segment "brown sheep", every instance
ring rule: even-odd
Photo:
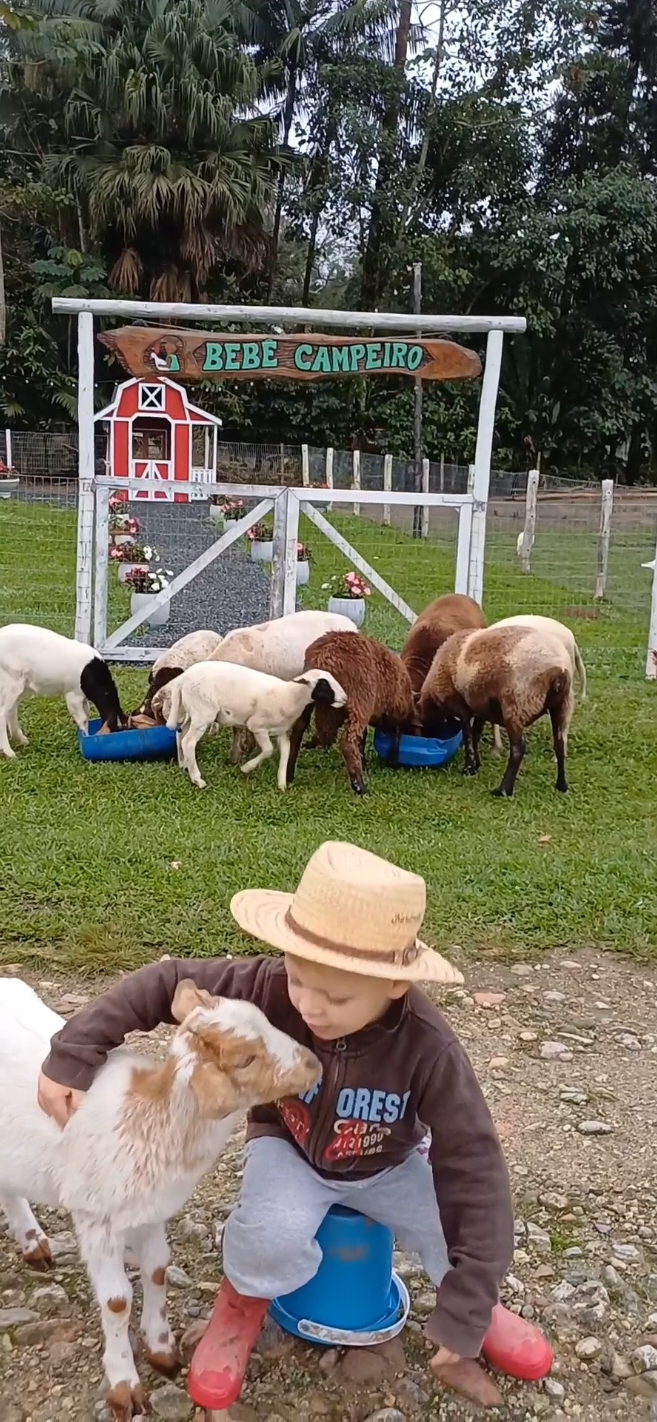
[[[408,672],[399,656],[374,639],[362,634],[356,637],[343,631],[322,635],[306,651],[304,670],[321,669],[334,675],[347,694],[346,710],[315,706],[316,743],[323,748],[331,747],[342,728],[339,745],[354,792],[362,796],[368,792],[364,777],[364,753],[368,726],[379,726],[396,736],[397,746],[404,727],[411,730],[416,721],[413,692]],[[292,729],[288,781],[292,781],[303,736],[310,722],[313,708],[309,706]],[[394,752],[390,763],[395,763]]]
[[[473,599],[462,594],[446,594],[434,600],[423,610],[410,630],[401,651],[401,658],[409,672],[414,693],[419,694],[437,651],[452,634],[458,631],[484,629],[488,624],[478,603]]]
[[[500,786],[493,793],[510,798],[525,751],[525,730],[547,712],[550,716],[558,771],[556,789],[564,793],[568,789],[565,772],[568,732],[573,708],[571,655],[559,638],[543,631],[521,626],[493,627],[478,631],[456,633],[439,649],[423,687],[418,710],[425,733],[436,736],[445,717],[459,718],[463,729],[465,758],[464,774],[475,775],[480,766],[479,743],[484,723],[489,720],[505,728],[510,742],[510,758]]]

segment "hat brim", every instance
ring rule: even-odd
[[[402,966],[375,961],[317,945],[290,926],[287,915],[293,901],[293,894],[270,890],[253,889],[241,891],[232,898],[230,906],[232,914],[238,924],[246,933],[283,952],[288,952],[297,957],[356,974],[394,981],[420,981],[456,986],[464,983],[463,975],[438,953],[419,940],[417,942],[419,952],[413,963]]]

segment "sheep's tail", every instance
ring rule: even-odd
[[[575,646],[574,650],[576,667],[580,677],[581,683],[581,701],[584,702],[587,698],[587,675],[585,666],[577,643],[575,641]]]
[[[180,680],[175,680],[171,687],[171,698],[170,709],[166,724],[168,729],[173,730],[177,729],[182,718],[181,713],[182,689]]]

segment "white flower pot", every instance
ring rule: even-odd
[[[156,609],[148,616],[142,619],[152,627],[166,625],[170,616],[170,601],[166,601],[163,605]],[[148,603],[152,601],[155,594],[133,592],[131,595],[131,613],[134,614],[141,611]]]
[[[296,581],[298,586],[304,586],[308,584],[310,577],[310,565],[308,560],[297,560],[296,570]]]
[[[254,540],[251,544],[251,557],[253,561],[271,563],[273,560],[273,540],[265,541]]]
[[[214,504],[209,504],[209,514],[210,520],[216,523],[222,527],[225,525],[225,516],[222,508]]]
[[[340,614],[349,618],[354,623],[356,627],[361,627],[365,617],[365,608],[366,606],[364,598],[358,599],[329,597],[328,608],[329,612]]]
[[[19,476],[4,479],[0,478],[0,498],[8,499],[18,490],[19,484]]]
[[[115,546],[120,547],[126,544],[134,541],[134,534],[124,533],[111,533],[112,540]]]
[[[126,562],[117,563],[118,571],[118,577],[120,582],[126,582],[129,573],[136,570],[147,568],[147,563]]]

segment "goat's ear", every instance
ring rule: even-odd
[[[190,979],[180,980],[176,989],[172,1003],[172,1015],[177,1022],[182,1023],[193,1010],[198,1007],[212,1007],[217,1001],[207,991],[198,988],[194,981]]]
[[[201,1116],[207,1119],[221,1119],[229,1115],[239,1107],[238,1095],[228,1076],[213,1063],[206,1061],[196,1066],[191,1075],[190,1086],[195,1098]]]

